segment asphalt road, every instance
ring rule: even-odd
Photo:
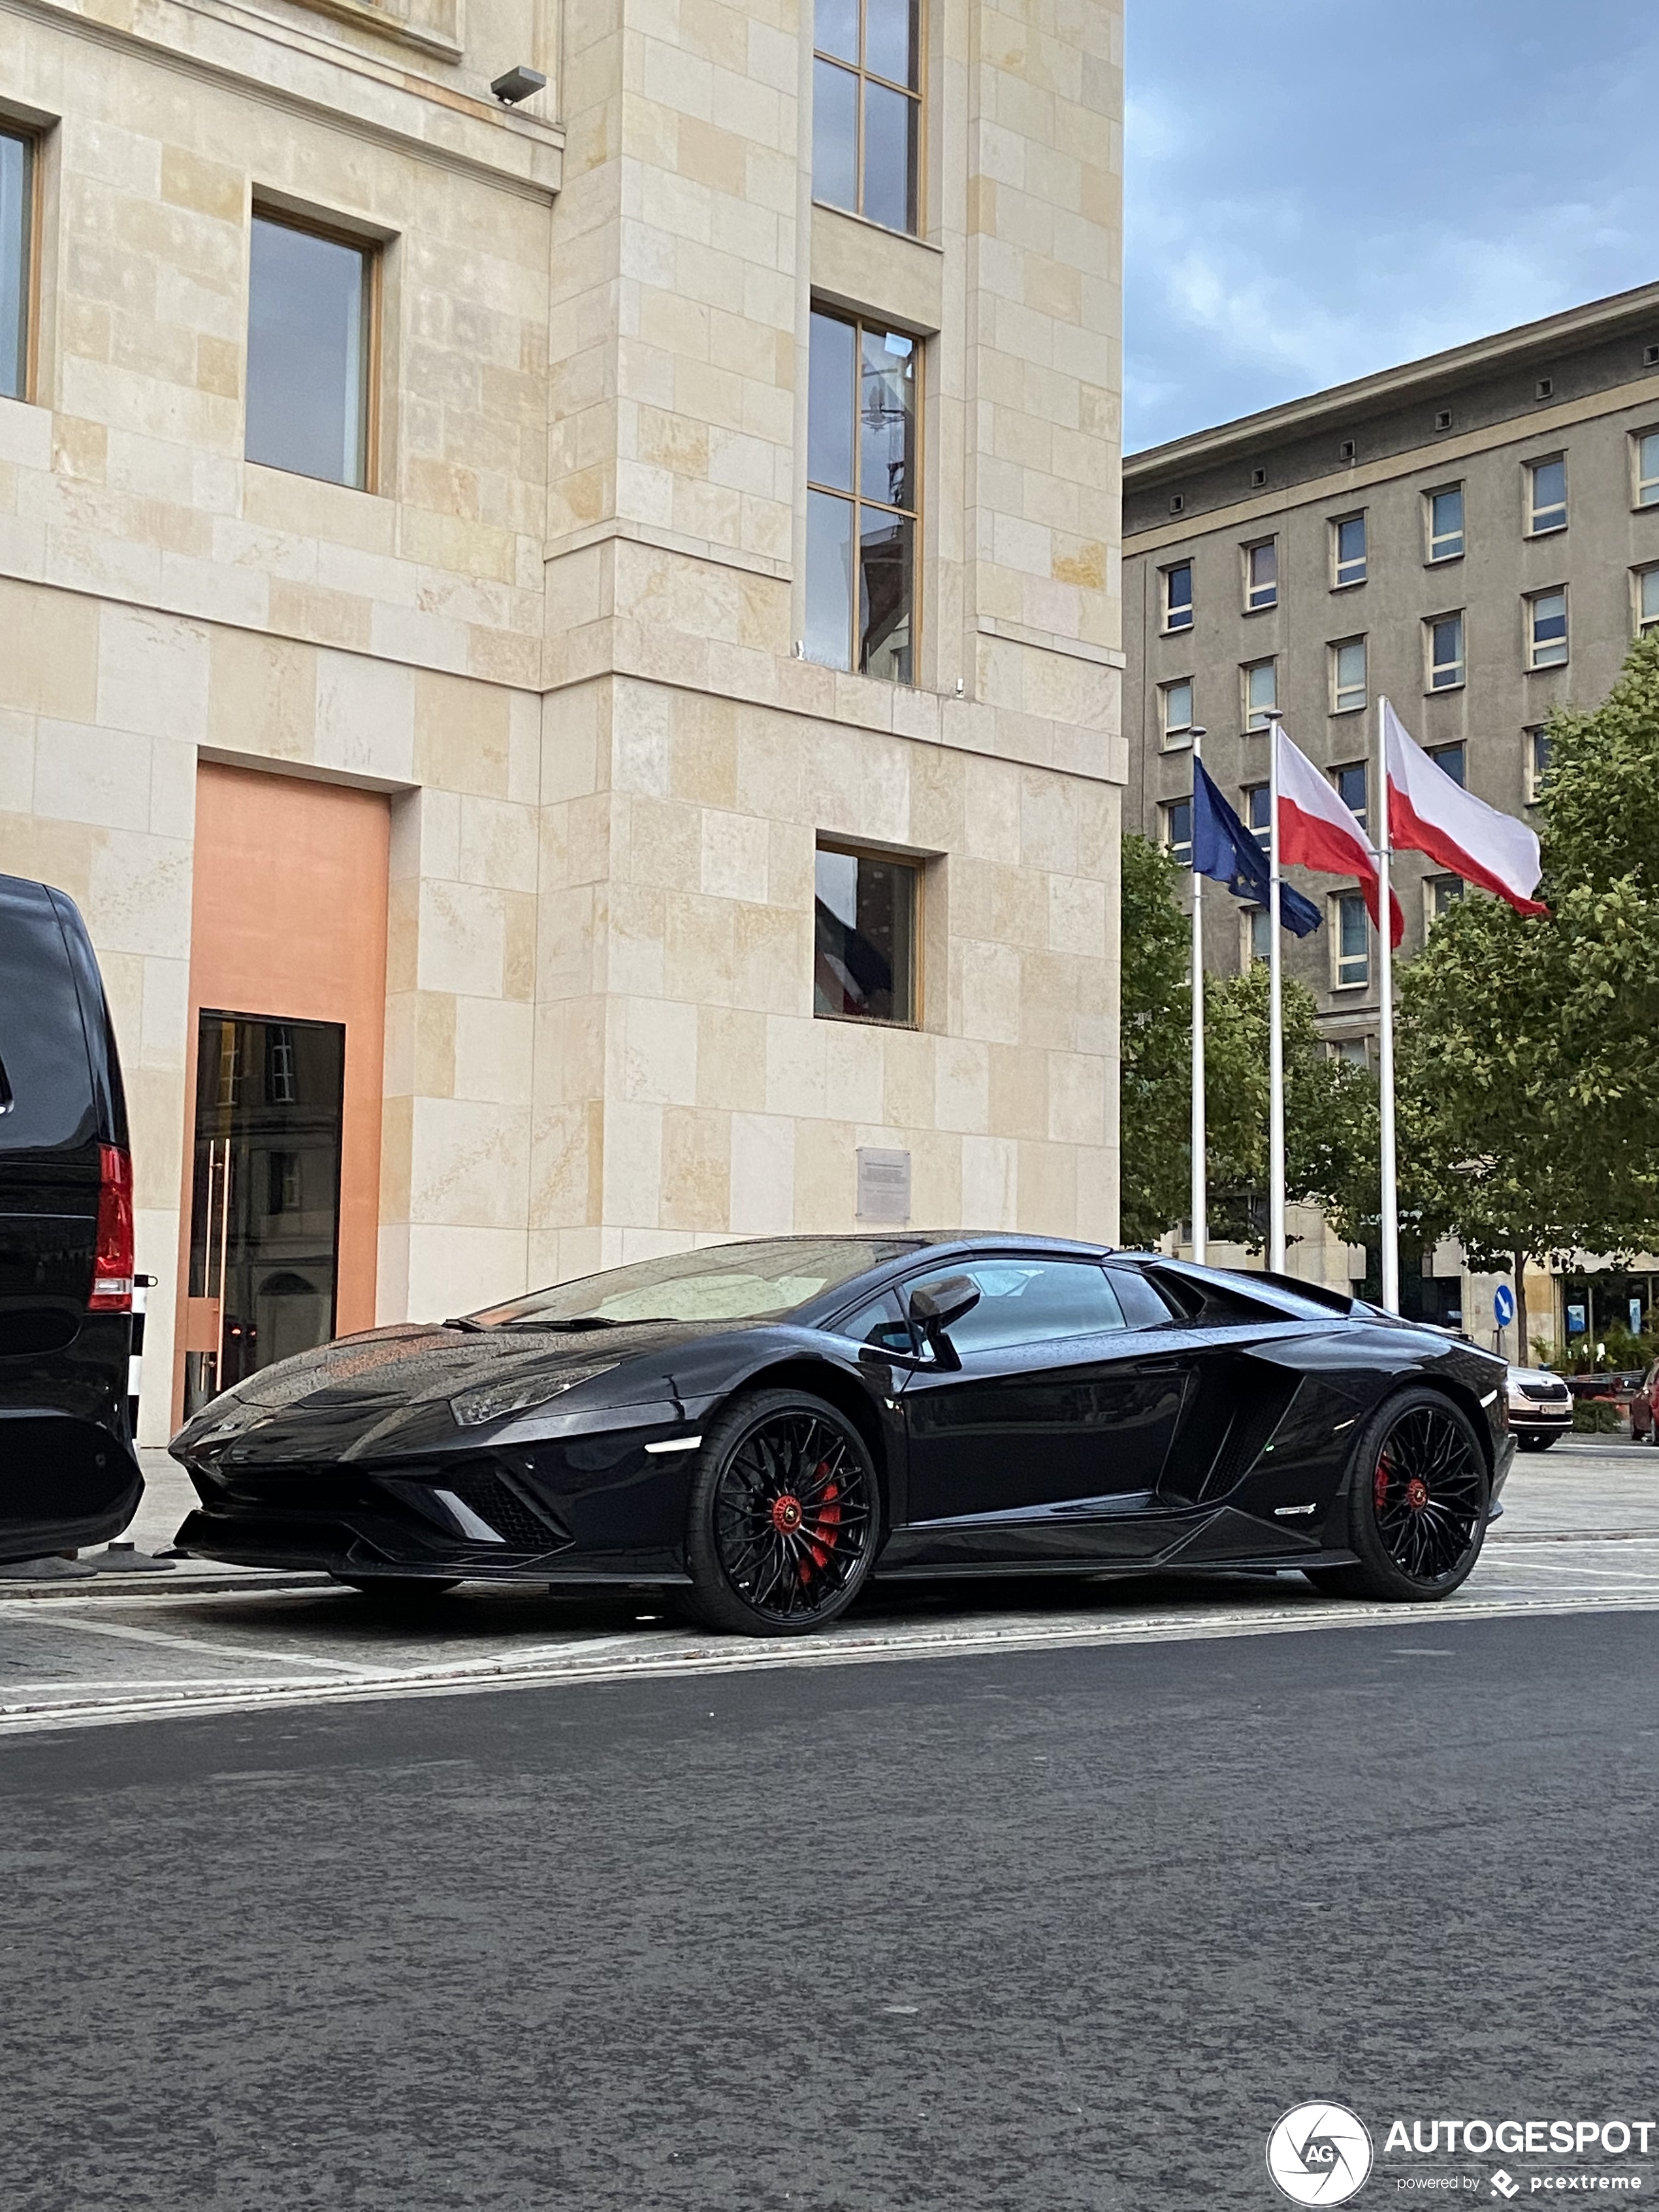
[[[1502,1619],[1421,1608],[1380,1627],[500,1690],[30,1733],[6,1743],[0,2202],[8,2212],[286,2212],[286,2207],[697,2212],[1080,2212],[1272,2205],[1262,2146],[1274,2117],[1304,2097],[1341,2098],[1383,2134],[1396,2113],[1654,2113],[1657,1615],[1650,1610]],[[1458,2161],[1381,2162],[1361,2204]]]

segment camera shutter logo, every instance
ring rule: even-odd
[[[1301,2104],[1282,2115],[1270,2133],[1266,2153],[1268,2174],[1281,2193],[1295,2203],[1304,2205],[1339,2205],[1353,2197],[1366,2180],[1372,2165],[1373,2149],[1369,2132],[1356,2114],[1337,2104],[1320,2101]]]

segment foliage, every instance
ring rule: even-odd
[[[1190,1033],[1190,927],[1176,901],[1183,871],[1147,839],[1132,834],[1122,840],[1122,947],[1121,1235],[1126,1244],[1149,1245],[1185,1217],[1189,1194]],[[1257,963],[1246,975],[1205,977],[1206,1130],[1212,1236],[1260,1249],[1263,1240],[1267,1152],[1267,970]],[[1356,1220],[1366,1200],[1376,1212],[1376,1091],[1365,1072],[1323,1055],[1317,1038],[1314,1000],[1304,988],[1287,978],[1284,983],[1287,1190],[1291,1199],[1322,1205],[1342,1222]]]
[[[1626,1419],[1613,1400],[1604,1399],[1578,1400],[1574,1405],[1571,1426],[1575,1433],[1607,1434],[1623,1431]]]
[[[1428,1234],[1456,1235],[1478,1267],[1580,1249],[1622,1255],[1659,1239],[1659,1075],[1651,1046],[1659,1016],[1659,635],[1637,643],[1607,702],[1592,713],[1558,712],[1550,721],[1551,766],[1542,794],[1545,917],[1523,917],[1493,898],[1460,901],[1437,925],[1422,956],[1401,972],[1398,1041],[1402,1197]]]

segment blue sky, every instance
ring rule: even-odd
[[[1131,451],[1659,276],[1659,14],[1648,0],[1127,0],[1128,109],[1126,146],[1126,447]]]

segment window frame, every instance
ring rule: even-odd
[[[1169,564],[1159,570],[1159,632],[1165,635],[1182,635],[1194,627],[1195,613],[1195,592],[1193,561],[1188,558]],[[1170,599],[1170,582],[1175,574],[1184,570],[1187,575],[1188,595],[1184,610],[1185,620],[1176,621]]]
[[[1425,876],[1422,882],[1423,911],[1423,929],[1425,939],[1449,907],[1468,895],[1467,879],[1455,874],[1443,872]]]
[[[1160,750],[1176,750],[1189,746],[1196,717],[1195,701],[1195,678],[1190,675],[1160,682],[1157,687],[1158,702],[1158,729]],[[1184,722],[1175,724],[1169,718],[1170,698],[1172,693],[1183,688],[1188,693],[1188,715]]]
[[[1270,945],[1259,952],[1255,948],[1257,929],[1270,927],[1269,909],[1252,903],[1242,906],[1239,915],[1240,950],[1240,973],[1249,975],[1258,961],[1267,962],[1271,957]]]
[[[0,136],[20,146],[22,163],[22,218],[20,227],[20,265],[18,272],[18,343],[15,363],[16,387],[14,392],[0,389],[0,397],[24,404],[36,404],[40,323],[40,278],[42,243],[42,198],[40,175],[43,131],[0,113]]]
[[[243,415],[242,456],[245,462],[375,497],[380,494],[381,376],[385,240],[369,236],[323,217],[299,214],[264,199],[256,191],[250,204],[248,233],[249,272],[244,328]],[[265,461],[247,453],[247,410],[253,306],[251,261],[254,223],[263,222],[349,249],[359,254],[363,264],[362,370],[362,390],[359,426],[362,456],[361,481],[313,477],[276,462]]]
[[[1370,941],[1370,918],[1365,909],[1363,892],[1355,888],[1329,893],[1328,901],[1330,909],[1330,988],[1334,991],[1363,990],[1370,987],[1372,960]],[[1362,936],[1364,949],[1359,955],[1345,956],[1342,951],[1341,928],[1345,914],[1351,904],[1358,908],[1364,927]],[[1343,976],[1344,965],[1352,965],[1356,960],[1363,962],[1364,973],[1357,976]]]
[[[1163,801],[1159,806],[1159,842],[1162,848],[1180,866],[1191,869],[1193,853],[1192,801],[1189,795]],[[1177,840],[1175,834],[1175,816],[1179,809],[1186,809],[1187,831],[1184,841]]]
[[[1522,736],[1527,741],[1527,750],[1522,765],[1528,805],[1537,805],[1540,802],[1540,793],[1549,766],[1547,756],[1550,744],[1547,726],[1542,723],[1523,726]],[[1540,763],[1540,751],[1546,756]]]
[[[1449,775],[1450,772],[1442,766],[1442,756],[1455,753],[1462,755],[1462,775],[1450,779],[1461,788],[1467,789],[1467,743],[1462,739],[1456,739],[1439,745],[1424,748],[1427,757],[1443,769],[1442,772]]]
[[[911,878],[913,889],[909,934],[909,1016],[904,1019],[861,1013],[835,1012],[818,1009],[814,986],[813,1018],[884,1030],[915,1031],[924,1028],[925,936],[927,863],[926,855],[872,846],[825,832],[817,832],[814,845],[814,961],[816,965],[817,860],[823,853],[907,870]]]
[[[920,685],[923,638],[921,578],[925,556],[926,502],[926,434],[925,389],[927,358],[927,340],[886,321],[871,319],[830,307],[812,299],[808,316],[818,316],[853,331],[854,381],[852,400],[853,489],[815,483],[810,473],[810,440],[807,447],[804,482],[809,508],[811,494],[847,501],[852,507],[852,544],[854,555],[846,668],[814,661],[813,665],[835,667],[835,672],[915,690]],[[908,510],[865,497],[860,483],[860,389],[864,333],[908,338],[914,362],[912,450],[915,504]],[[909,674],[907,678],[874,674],[859,665],[861,558],[860,515],[866,506],[877,512],[910,520],[911,529]],[[801,589],[807,589],[808,568],[802,561]],[[811,410],[809,337],[808,406]]]
[[[1633,510],[1638,511],[1659,507],[1659,424],[1630,432],[1631,478],[1631,502]],[[1650,440],[1655,442],[1656,475],[1644,478],[1642,453],[1643,444]],[[1645,489],[1650,496],[1642,496]]]
[[[1255,721],[1251,719],[1254,714],[1267,714],[1278,712],[1277,653],[1255,660],[1240,664],[1241,723],[1245,735],[1255,734],[1271,726],[1267,720]],[[1264,668],[1273,671],[1273,691],[1271,708],[1254,708],[1251,704],[1250,678],[1255,672]]]
[[[857,86],[855,158],[855,207],[849,209],[817,198],[812,174],[812,145],[808,140],[808,173],[812,204],[872,224],[889,235],[921,240],[926,236],[928,216],[927,185],[928,169],[928,100],[927,93],[929,0],[915,0],[915,85],[908,88],[865,66],[867,0],[856,0],[859,24],[859,59],[855,64],[816,47],[816,21],[811,58],[814,66],[820,62],[853,76]],[[897,230],[864,211],[866,87],[871,82],[913,100],[915,110],[915,175],[910,180],[910,197],[914,204],[914,223],[910,228]]]
[[[1523,464],[1525,495],[1523,537],[1535,538],[1559,534],[1569,526],[1569,489],[1565,451],[1562,450],[1527,459]],[[1540,470],[1558,465],[1561,471],[1562,493],[1558,507],[1561,520],[1540,524],[1539,514],[1553,514],[1558,511],[1557,502],[1540,508],[1538,502],[1536,479]]]
[[[1362,759],[1333,764],[1326,772],[1330,786],[1363,828],[1367,826],[1371,787],[1369,760]],[[1356,808],[1342,788],[1340,778],[1358,772],[1362,781],[1363,797],[1361,805]]]
[[[1280,582],[1277,534],[1241,543],[1241,562],[1242,611],[1247,617],[1270,611],[1279,607]],[[1259,552],[1269,550],[1273,553],[1273,579],[1270,587],[1255,586],[1252,581],[1253,556]],[[1273,596],[1267,598],[1256,598],[1256,592],[1269,589]]]
[[[1421,618],[1424,646],[1424,688],[1425,695],[1431,696],[1466,687],[1468,659],[1467,608],[1462,608]],[[1455,621],[1458,625],[1459,656],[1455,662],[1437,663],[1434,659],[1436,627]],[[1443,683],[1433,681],[1438,667],[1455,668],[1457,673]]]
[[[1571,619],[1568,586],[1565,584],[1543,587],[1523,595],[1526,653],[1525,665],[1528,674],[1566,666],[1570,659],[1571,641]],[[1554,651],[1555,641],[1550,641],[1543,649],[1552,652],[1553,658],[1542,659],[1537,634],[1539,609],[1544,602],[1557,599],[1560,602],[1562,633],[1559,652]]]
[[[1461,479],[1427,489],[1423,494],[1425,565],[1437,567],[1465,558],[1467,544],[1467,490],[1465,480]],[[1459,520],[1455,551],[1437,551],[1436,547],[1443,539],[1437,538],[1434,521],[1434,501],[1455,495],[1459,500]],[[1449,538],[1451,533],[1442,533],[1442,538]]]
[[[1367,634],[1331,641],[1328,647],[1329,712],[1332,716],[1363,713],[1369,706],[1369,655]],[[1347,703],[1344,705],[1345,689],[1340,679],[1341,654],[1356,647],[1359,650],[1363,672],[1357,700],[1352,696],[1355,686],[1346,685]]]
[[[1331,590],[1349,591],[1363,586],[1368,580],[1369,553],[1368,509],[1362,509],[1329,518],[1329,542],[1331,562]],[[1361,526],[1363,549],[1357,563],[1351,560],[1345,564],[1340,553],[1340,534],[1343,528],[1356,522]],[[1342,572],[1345,566],[1351,568],[1358,567],[1359,574],[1345,577]]]
[[[1632,635],[1638,639],[1659,629],[1659,562],[1634,567],[1631,571]],[[1651,581],[1654,586],[1655,607],[1652,615],[1644,617],[1643,603],[1646,586]]]
[[[1240,816],[1244,827],[1258,844],[1264,855],[1268,854],[1271,842],[1271,783],[1264,781],[1240,787],[1241,802]],[[1258,824],[1252,818],[1257,795],[1263,800],[1264,820]]]

